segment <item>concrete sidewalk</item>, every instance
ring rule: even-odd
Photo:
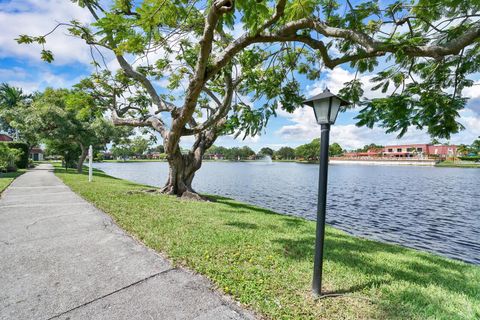
[[[41,165],[16,179],[2,195],[0,202],[0,319],[199,319],[254,319],[251,314],[243,311],[227,299],[211,289],[211,284],[204,278],[181,269],[173,268],[168,261],[128,236],[105,214],[75,194],[54,175],[50,165]]]

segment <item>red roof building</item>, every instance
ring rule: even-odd
[[[5,134],[0,134],[0,141],[13,141],[13,138]]]
[[[457,152],[457,145],[440,145],[418,144],[404,144],[402,145],[392,145],[386,146],[382,149],[370,149],[366,152],[350,152],[343,155],[346,157],[355,158],[359,157],[366,158],[364,157],[372,158],[376,157],[389,158],[425,158],[432,157],[445,158],[455,156]]]
[[[385,146],[383,152],[383,156],[390,157],[450,157],[456,155],[457,149],[457,145],[447,145],[449,146],[441,145],[417,144],[406,144],[402,145],[395,145]]]

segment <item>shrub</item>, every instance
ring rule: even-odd
[[[10,148],[5,143],[1,143],[3,144],[0,144],[0,170],[1,172],[10,171],[16,171],[17,168],[16,163],[21,157],[21,155],[22,151],[18,149]]]
[[[99,152],[98,152],[94,158],[94,161],[99,162],[101,162],[105,160],[104,155],[103,153]]]
[[[458,158],[462,159],[460,160],[469,161],[478,161],[480,160],[480,156],[463,156]]]
[[[15,162],[16,167],[22,169],[26,169],[28,166],[29,153],[29,149],[27,144],[22,142],[5,142],[0,144],[4,144],[11,149],[16,149],[21,151],[22,152],[18,158]]]

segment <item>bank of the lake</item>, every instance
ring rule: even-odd
[[[103,160],[100,162],[113,163],[128,163],[145,162],[165,162],[165,160],[157,159],[130,159],[128,160]]]
[[[13,180],[25,172],[25,170],[24,169],[20,169],[15,172],[0,173],[0,194],[10,185]]]
[[[406,163],[400,160],[398,161],[390,160],[387,162],[385,161],[359,161],[355,162],[346,160],[344,161],[336,159],[338,160],[331,161],[331,163],[338,164],[356,164],[363,163],[367,165],[377,164],[375,163],[378,162],[380,166],[381,164],[393,165],[400,165],[423,166],[450,167],[461,168],[480,168],[480,163],[464,163],[466,162],[460,163],[452,161],[443,161],[435,163],[434,162],[430,163],[419,162],[411,161],[410,163]],[[159,162],[167,162],[163,159],[131,159],[129,160],[103,160],[100,162],[111,163],[124,163]],[[272,160],[273,162],[286,163],[297,163],[314,164],[318,164],[318,161],[294,160]],[[259,161],[257,160],[216,160],[204,159],[203,162],[244,162]]]
[[[480,229],[480,171],[473,169],[447,168],[437,168],[430,166],[388,166],[366,165],[341,165],[331,164],[329,172],[329,184],[327,200],[327,223],[350,234],[401,245],[440,254],[480,265],[480,239],[477,234]],[[277,212],[312,220],[316,220],[318,183],[318,164],[268,162],[262,161],[244,162],[205,162],[197,173],[193,182],[193,188],[201,193],[218,195],[231,198]],[[138,183],[161,187],[166,181],[169,169],[167,163],[95,163],[94,167],[102,170],[109,175]]]
[[[447,161],[445,161],[437,163],[436,166],[437,167],[442,167],[461,168],[480,168],[480,163],[476,163],[472,161],[470,162],[464,162],[466,161],[460,162],[449,161],[451,160]]]
[[[313,300],[310,294],[310,287],[315,227],[315,223],[299,218],[277,214],[268,210],[220,197],[213,197],[217,202],[200,202],[184,201],[175,197],[142,192],[146,187],[132,182],[111,177],[96,170],[93,183],[88,183],[86,174],[80,175],[71,171],[57,170],[56,174],[73,190],[112,216],[119,225],[148,246],[168,256],[175,264],[185,266],[210,278],[218,287],[246,306],[271,319],[461,319],[478,319],[480,315],[480,267],[410,249],[354,237],[327,226],[324,280],[324,290],[333,293],[343,293],[341,297]]]

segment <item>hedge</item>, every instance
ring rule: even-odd
[[[462,159],[460,160],[469,161],[475,161],[480,160],[480,156],[463,156],[458,158]]]
[[[18,149],[22,151],[20,158],[16,163],[16,167],[20,169],[25,169],[28,167],[29,153],[29,149],[27,144],[22,142],[2,142],[0,143],[5,143],[10,148]]]

